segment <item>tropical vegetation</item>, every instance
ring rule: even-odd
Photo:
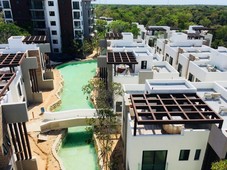
[[[181,31],[187,29],[189,25],[202,25],[206,27],[215,28],[215,31],[211,32],[214,36],[212,45],[215,49],[218,46],[227,46],[227,6],[138,6],[128,6],[120,5],[122,6],[112,5],[97,5],[95,9],[97,19],[98,18],[103,16],[106,17],[110,17],[116,20],[120,20],[127,23],[137,22],[146,26],[155,25],[166,25],[172,27],[177,28]]]

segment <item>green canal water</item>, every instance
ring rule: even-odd
[[[87,100],[86,101],[86,97],[83,93],[82,88],[85,84],[87,84],[90,79],[94,76],[96,72],[97,62],[96,60],[92,60],[90,61],[76,62],[72,62],[61,65],[57,67],[58,71],[59,69],[64,79],[64,87],[63,92],[61,95],[62,104],[61,105],[57,111],[61,111],[75,109],[83,109],[92,108],[92,107],[91,103]]]
[[[61,111],[75,109],[86,109],[93,108],[90,102],[86,101],[86,96],[83,94],[82,89],[83,85],[87,84],[90,79],[95,75],[97,64],[98,63],[94,60],[90,61],[66,63],[57,67],[62,75],[64,80],[64,84],[63,93],[61,94],[61,98],[62,102],[61,107],[56,111]],[[63,142],[58,154],[63,162],[63,164],[66,170],[98,170],[97,161],[97,157],[93,143],[86,142],[91,139],[92,135],[87,132],[84,126],[80,126],[78,127],[68,128],[68,134]]]

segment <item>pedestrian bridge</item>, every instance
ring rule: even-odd
[[[45,112],[44,115],[44,119],[40,126],[41,132],[65,128],[77,126],[84,126],[88,125],[87,123],[87,119],[90,118],[97,118],[96,110],[94,109],[77,109],[73,110],[56,112]]]

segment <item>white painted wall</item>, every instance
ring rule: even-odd
[[[212,50],[211,52],[211,56],[210,61],[211,64],[216,66],[220,69],[227,72],[227,53],[221,53],[217,51]]]
[[[127,75],[124,76],[123,74],[122,76],[120,75],[116,76],[113,76],[113,82],[124,84],[138,84],[138,75],[133,76]]]
[[[202,69],[198,66],[198,64],[202,64],[204,62],[190,62],[189,65],[189,69],[188,74],[191,73],[193,74],[195,78],[197,78],[201,81],[227,81],[227,72],[209,72]]]
[[[139,73],[138,72],[143,70],[143,71],[147,70],[151,70],[152,66],[153,58],[153,56],[136,56],[136,61],[137,59],[138,64],[135,65],[135,73]],[[145,69],[141,69],[141,65],[142,61],[147,61],[147,68]]]
[[[166,58],[166,61],[169,62],[169,58],[172,57],[173,59],[172,65],[175,69],[177,65],[176,63],[178,58],[178,51],[179,47],[172,47],[168,44],[167,43],[165,47],[164,57],[165,57],[167,53],[169,56],[170,57]]]
[[[45,9],[44,11],[45,15],[46,24],[47,26],[50,30],[51,41],[52,49],[57,48],[58,48],[60,53],[62,51],[61,48],[61,35],[60,22],[58,6],[58,0],[53,0],[54,2],[54,6],[48,6],[48,1],[44,1]],[[55,12],[55,16],[50,16],[49,13],[50,11],[54,11]],[[57,31],[57,35],[52,35],[51,32],[52,30],[56,30]],[[55,21],[56,22],[56,26],[51,26],[50,22],[52,21]],[[58,44],[53,44],[53,40],[57,40],[58,42]]]
[[[210,131],[208,130],[187,130],[183,131],[181,135],[143,135],[133,136],[132,131],[133,129],[127,121],[128,126],[127,137],[127,143],[126,147],[127,147],[126,159],[128,163],[130,170],[137,170],[142,168],[142,157],[143,151],[148,151],[155,150],[153,151],[162,150],[167,150],[167,159],[166,161],[168,170],[197,170],[201,169],[207,143]],[[179,161],[180,150],[184,149],[189,149],[190,151],[189,160],[185,161]],[[196,149],[201,149],[200,160],[194,160],[195,153]]]
[[[9,92],[8,90],[6,94],[3,98],[1,102],[1,104],[6,103],[11,103],[22,102],[24,98],[26,101],[26,95],[24,87],[22,80],[22,74],[20,69],[19,67],[17,73],[16,71],[16,75],[15,77],[9,86]],[[20,97],[18,89],[18,84],[19,84],[21,91],[22,95]]]
[[[179,57],[178,64],[181,64],[182,66],[182,68],[181,77],[186,78],[187,78],[189,62],[188,56],[190,55],[186,53],[187,54],[182,53],[184,54],[179,54]],[[176,65],[176,69],[178,69],[178,65]]]

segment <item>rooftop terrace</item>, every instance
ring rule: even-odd
[[[130,97],[134,114],[133,116],[134,120],[134,136],[136,136],[137,130],[138,125],[154,125],[177,124],[215,124],[217,123],[221,129],[223,123],[223,119],[215,112],[195,93],[176,93],[174,94],[131,94]]]

